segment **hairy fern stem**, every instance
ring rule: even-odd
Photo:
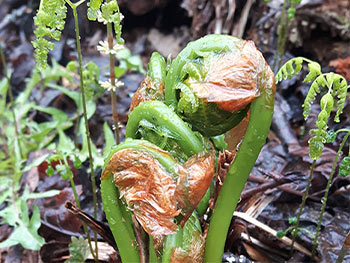
[[[341,144],[336,155],[336,157],[333,163],[332,169],[329,177],[325,191],[325,193],[321,201],[322,205],[319,218],[318,220],[316,232],[313,243],[312,254],[312,258],[314,258],[317,250],[318,244],[318,238],[320,233],[321,225],[322,220],[326,205],[328,197],[329,191],[335,172],[339,157],[340,157],[343,148],[350,134],[350,130],[348,132],[343,139]]]

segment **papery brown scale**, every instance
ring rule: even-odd
[[[164,100],[164,82],[160,82],[159,84],[154,83],[149,77],[146,77],[142,82],[137,90],[134,94],[132,98],[129,111],[131,112],[139,103],[146,101],[160,100]]]
[[[152,235],[166,235],[174,233],[178,229],[177,225],[173,222],[173,218],[181,212],[177,208],[176,200],[174,195],[176,187],[175,180],[160,164],[152,155],[144,151],[129,149],[124,149],[117,152],[113,155],[105,170],[114,171],[114,182],[120,192],[120,197],[124,197],[128,205],[133,211],[136,217],[146,232]],[[108,165],[113,162],[109,167]]]
[[[259,86],[257,82],[258,76],[265,68],[265,61],[261,53],[256,48],[252,41],[242,41],[235,52],[229,52],[212,60],[209,65],[208,72],[203,82],[191,82],[190,86],[198,97],[207,102],[212,102],[218,105],[220,109],[232,112],[242,109],[254,100],[259,94]]]
[[[179,177],[177,183],[176,191],[175,195],[180,207],[182,208],[182,213],[186,220],[197,206],[205,194],[210,185],[214,175],[215,169],[215,156],[214,152],[204,154],[192,156],[189,160],[184,163],[183,168],[185,172],[180,172]],[[182,225],[186,222],[184,221],[180,224]]]

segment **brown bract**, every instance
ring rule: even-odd
[[[201,263],[203,262],[205,241],[203,237],[199,231],[194,231],[193,234],[188,251],[180,247],[174,248],[172,252],[171,259],[171,263]]]
[[[208,72],[203,82],[191,81],[190,86],[198,97],[203,99],[208,102],[212,102],[217,104],[219,108],[231,112],[239,110],[243,108],[255,99],[259,94],[259,87],[258,82],[260,73],[265,70],[265,60],[260,52],[256,48],[252,41],[244,41],[242,40],[235,51],[226,53],[213,59],[208,66]]]
[[[176,198],[182,210],[182,214],[185,220],[182,220],[181,225],[183,226],[187,219],[198,205],[201,199],[202,199],[210,185],[214,175],[215,169],[215,155],[214,151],[209,153],[201,154],[192,156],[189,160],[184,163],[183,167],[185,172],[179,173],[179,176],[176,189]]]
[[[146,77],[142,82],[137,90],[134,94],[132,98],[129,111],[131,112],[138,104],[145,101],[158,100],[163,100],[164,98],[164,84],[165,83],[161,82],[157,84],[150,79],[152,78]]]
[[[175,193],[176,185],[173,177],[147,152],[131,149],[125,149],[115,153],[110,161],[114,163],[114,182],[120,192],[120,197],[124,197],[129,207],[131,207],[136,217],[146,232],[152,235],[167,235],[173,233],[178,229],[177,225],[173,222],[173,218],[181,212],[177,208],[176,200],[174,195]]]
[[[150,154],[145,151],[132,149],[124,149],[117,152],[112,156],[105,169],[102,176],[102,181],[112,173],[114,176],[114,182],[120,193],[120,198],[124,197],[127,204],[132,210],[137,219],[147,233],[153,236],[168,235],[177,231],[178,227],[174,222],[174,218],[181,213],[184,217],[180,224],[183,226],[206,192],[213,178],[215,170],[215,153],[198,154],[192,157],[182,166],[177,164],[175,168],[177,172],[177,178],[167,172],[163,166]]]

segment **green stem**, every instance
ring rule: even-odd
[[[73,178],[73,174],[67,161],[66,156],[63,156],[64,163],[65,167],[69,174],[69,178],[74,197],[76,204],[79,209],[81,208],[79,198],[77,192],[75,183]],[[82,224],[83,228],[88,240],[89,247],[91,255],[94,257],[94,252],[92,247],[91,238],[86,225],[83,221]]]
[[[204,147],[202,142],[192,131],[187,124],[184,123],[181,118],[177,115],[167,106],[163,102],[157,101],[146,101],[141,103],[131,112],[129,116],[129,120],[126,127],[126,138],[137,138],[137,131],[141,120],[146,120],[154,124],[159,127],[165,127],[173,136],[177,141],[183,152],[189,157],[200,152],[204,151]]]
[[[150,234],[149,237],[149,262],[152,263],[160,263],[161,261],[158,257],[154,248],[153,238]]]
[[[285,46],[288,34],[289,26],[289,22],[290,20],[288,14],[287,15],[285,25],[283,25],[283,28],[282,37],[279,49],[279,53],[278,68],[282,67],[281,66],[282,61],[282,57],[284,54],[285,50]],[[286,3],[287,0],[285,0]]]
[[[308,180],[307,184],[306,189],[302,198],[302,202],[299,208],[299,211],[297,217],[297,221],[292,231],[292,240],[290,256],[291,255],[293,254],[294,246],[295,240],[296,242],[297,233],[299,226],[301,215],[305,205],[307,199],[313,176],[314,168],[315,168],[316,160],[314,160],[311,166],[310,174]]]
[[[14,123],[15,127],[15,137],[17,142],[19,154],[20,159],[24,157],[19,138],[20,131],[21,132],[17,122],[16,116],[14,108],[14,100],[12,90],[10,83],[10,79],[8,75],[7,66],[4,54],[1,43],[0,44],[0,55],[3,68],[4,75],[5,75],[8,85],[9,96],[10,100],[10,107]]]
[[[336,261],[336,263],[342,263],[346,254],[347,254],[347,251],[349,254],[350,246],[350,233],[349,231],[346,237],[340,252],[339,253],[338,257]]]
[[[210,223],[205,248],[205,263],[221,262],[228,229],[234,212],[247,179],[254,165],[260,151],[262,147],[265,143],[272,119],[274,99],[274,87],[263,87],[259,96],[251,105],[251,111],[248,126],[239,150],[236,155],[235,159],[229,170],[219,194]],[[262,82],[266,76],[263,76],[259,84],[263,86]]]
[[[83,76],[82,59],[82,55],[80,41],[79,26],[78,21],[77,6],[73,4],[73,5],[70,4],[73,12],[75,27],[76,37],[78,56],[79,67],[80,79],[80,87],[82,98],[82,103],[84,114],[84,119],[86,132],[86,136],[88,149],[90,166],[91,174],[92,188],[93,198],[94,214],[94,218],[97,219],[97,195],[95,178],[94,173],[94,169],[92,152],[91,147],[91,141],[88,123],[86,104],[84,84]],[[97,235],[94,231],[95,251],[95,261],[98,262],[98,250],[97,239]],[[65,0],[67,1],[71,3],[69,0]]]
[[[281,12],[280,20],[279,25],[279,31],[278,35],[277,46],[276,51],[274,55],[273,70],[274,71],[277,64],[279,64],[279,62],[281,59],[281,55],[280,51],[282,39],[283,34],[284,30],[284,18],[286,10],[286,4],[287,0],[284,0]]]
[[[117,109],[116,92],[116,91],[112,89],[111,94],[111,98],[113,117],[113,129],[115,137],[116,143],[116,144],[120,144],[119,131],[119,125]],[[111,83],[114,88],[115,86],[115,72],[114,67],[115,63],[114,59],[114,55],[110,53],[109,56],[110,76]],[[112,24],[108,22],[107,27],[107,32],[109,49],[112,50],[113,48],[113,35]]]
[[[322,220],[326,205],[328,197],[329,191],[335,172],[339,157],[340,157],[343,148],[350,134],[350,133],[347,133],[344,138],[340,146],[336,155],[336,157],[333,163],[332,169],[328,180],[324,196],[323,197],[321,202],[322,204],[321,210],[317,225],[316,232],[314,239],[312,251],[312,259],[315,256],[318,244],[318,239],[320,232]]]

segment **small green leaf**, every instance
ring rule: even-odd
[[[286,232],[281,230],[277,232],[276,236],[279,238],[283,238],[286,234]]]
[[[54,170],[52,166],[49,166],[46,170],[46,172],[45,170],[46,175],[51,176],[54,174]]]
[[[288,12],[288,17],[289,19],[293,19],[295,16],[295,10],[296,12],[295,8],[291,7],[289,8],[287,14]]]
[[[64,262],[67,263],[80,263],[85,262],[89,254],[89,250],[88,241],[84,239],[84,238],[80,236],[79,239],[75,237],[72,237],[72,241],[69,245],[70,258],[66,261]]]
[[[350,173],[350,156],[347,156],[346,158],[345,156],[341,162],[339,169],[339,176],[343,177],[347,177]]]
[[[76,169],[80,169],[82,165],[82,163],[80,159],[76,156],[75,155],[73,165]]]
[[[334,130],[329,130],[327,133],[326,142],[329,143],[333,143],[335,140],[337,135]]]
[[[314,137],[312,137],[309,141],[309,155],[311,159],[316,160],[320,157],[323,151],[324,145],[320,139],[316,136]]]
[[[293,225],[297,223],[297,218],[295,217],[290,217],[288,221],[290,225]]]

